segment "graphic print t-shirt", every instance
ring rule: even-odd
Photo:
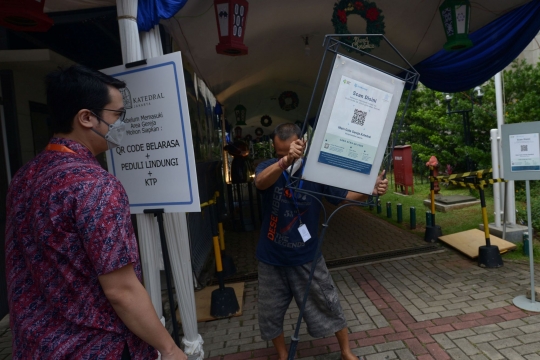
[[[258,260],[264,263],[277,266],[295,266],[304,264],[312,261],[317,248],[320,205],[312,196],[299,192],[294,192],[286,188],[287,180],[283,173],[275,184],[267,189],[261,191],[262,197],[263,219],[256,254]],[[347,194],[346,190],[302,180],[302,189],[319,193],[345,198]],[[298,230],[300,221],[306,225],[312,238],[305,243]],[[266,168],[276,163],[278,159],[271,159],[259,164],[255,171],[256,176]],[[327,201],[337,204],[343,200],[327,197]],[[296,206],[293,200],[293,195],[296,200]],[[316,196],[320,199],[321,195]]]

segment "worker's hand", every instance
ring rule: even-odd
[[[305,148],[306,145],[304,140],[300,139],[296,139],[298,140],[293,141],[290,146],[288,155],[286,157],[287,162],[287,166],[290,166],[293,162],[295,160],[302,158]]]
[[[165,354],[166,353],[161,353],[161,359],[164,360],[187,360],[187,356],[186,355],[180,348],[176,347],[172,352]]]
[[[379,175],[377,178],[375,186],[373,191],[373,195],[383,195],[386,193],[388,186],[388,180],[384,179],[385,171],[384,169]]]

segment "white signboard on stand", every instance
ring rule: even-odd
[[[540,180],[540,122],[525,122],[527,123],[509,124],[502,125],[502,136],[503,166],[505,180]]]
[[[146,209],[163,209],[167,212],[200,212],[200,206],[191,130],[181,56],[177,52],[146,60],[148,64],[126,69],[124,65],[100,71],[125,82],[127,86],[122,91],[124,98],[124,105],[127,111],[125,121],[127,131],[121,146],[106,152],[109,171],[121,181],[129,197],[131,213],[142,213]]]
[[[334,65],[306,162],[303,178],[316,182],[362,193],[371,194],[380,168],[404,87],[404,81],[339,54]]]

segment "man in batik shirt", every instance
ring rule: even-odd
[[[17,172],[8,189],[6,235],[6,266],[11,327],[13,335],[13,359],[153,359],[157,357],[156,348],[162,355],[162,359],[186,359],[185,355],[176,345],[158,318],[147,293],[141,283],[141,270],[136,240],[130,219],[129,204],[124,188],[116,178],[101,168],[95,157],[121,141],[125,113],[122,96],[119,90],[125,86],[123,82],[81,66],[74,66],[67,69],[53,72],[47,76],[47,99],[51,115],[51,125],[54,135],[46,149]]]

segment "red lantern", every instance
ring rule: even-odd
[[[46,32],[53,24],[53,20],[48,17],[43,11],[45,0],[0,0],[0,26],[8,28],[12,30],[19,31]]]
[[[233,56],[247,55],[248,49],[243,42],[245,31],[246,21],[248,10],[248,2],[245,0],[214,0],[215,11],[217,24],[219,35],[219,43],[216,47],[217,54]]]

